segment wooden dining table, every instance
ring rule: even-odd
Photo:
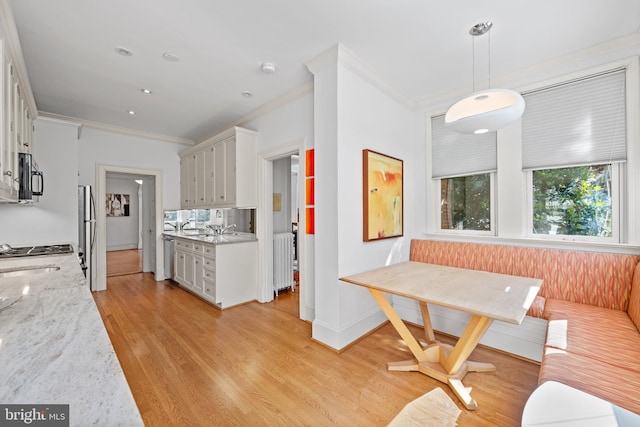
[[[408,261],[340,278],[341,281],[366,287],[411,351],[414,359],[388,363],[388,369],[394,371],[418,371],[448,385],[469,411],[477,408],[477,403],[470,395],[470,391],[461,383],[467,372],[487,372],[496,370],[493,364],[468,361],[469,357],[493,321],[497,320],[520,325],[542,284],[542,280],[410,261]],[[471,317],[457,343],[453,346],[436,341],[429,312],[428,303],[470,313]],[[422,314],[426,339],[426,346],[420,344],[397,313],[385,293],[401,296],[418,301]]]

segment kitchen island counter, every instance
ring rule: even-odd
[[[5,259],[0,261],[0,295],[0,364],[3,368],[0,374],[0,404],[40,405],[45,404],[69,404],[71,426],[97,425],[104,426],[144,426],[143,422],[90,291],[86,285],[76,254],[56,256],[43,256]],[[46,267],[54,270],[13,276],[9,271],[17,268]]]

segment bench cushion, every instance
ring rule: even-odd
[[[556,348],[587,357],[596,361],[603,362],[633,370],[640,376],[640,335],[626,312],[551,299],[546,302],[544,317],[549,321],[547,333],[546,346]]]
[[[640,263],[636,265],[636,266],[633,278],[633,281],[628,310],[627,311],[629,316],[635,325],[640,332]]]
[[[573,353],[547,347],[544,355],[539,374],[539,384],[548,381],[557,381],[598,397],[640,415],[640,375],[635,371],[601,362]]]
[[[543,284],[538,295],[547,299],[558,299],[612,309],[626,311],[628,307],[631,290],[632,275],[639,257],[635,255],[628,255],[500,245],[415,239],[411,241],[410,259],[414,261],[528,277],[543,279]]]

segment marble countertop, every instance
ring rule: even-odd
[[[212,244],[230,244],[257,241],[256,235],[252,233],[241,233],[241,232],[218,235],[212,233],[206,230],[184,230],[182,231],[164,231],[162,235],[177,238],[181,238]]]
[[[90,291],[87,287],[75,253],[67,255],[14,258],[0,260],[0,273],[9,269],[39,266],[59,266],[60,270],[16,276],[0,277],[0,389],[0,404],[69,404],[70,426],[144,426],[143,422]]]

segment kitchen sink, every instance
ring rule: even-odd
[[[0,277],[12,277],[52,272],[60,270],[60,266],[56,265],[39,265],[37,266],[31,266],[0,269]]]

